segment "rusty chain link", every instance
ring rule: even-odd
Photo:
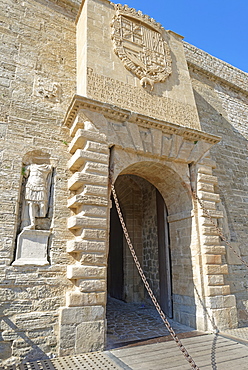
[[[199,370],[199,368],[196,364],[193,359],[189,354],[185,347],[177,336],[166,317],[159,304],[151,289],[142,269],[137,257],[136,253],[134,249],[126,227],[122,214],[115,190],[114,186],[115,185],[111,184],[111,189],[115,203],[117,211],[124,234],[130,251],[134,260],[136,266],[143,282],[150,297],[153,303],[161,318],[167,329],[186,359],[191,366],[191,368]]]
[[[192,195],[195,200],[197,200],[203,212],[209,220],[214,227],[218,234],[224,242],[232,251],[239,259],[242,263],[244,265],[248,268],[248,263],[242,259],[242,258],[233,247],[224,235],[221,229],[217,226],[216,225],[211,216],[210,212],[205,208],[203,203],[201,199],[198,196],[196,192],[197,191],[192,190]]]

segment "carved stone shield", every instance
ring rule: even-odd
[[[114,4],[116,12],[111,25],[112,27],[112,38],[115,52],[122,61],[127,69],[134,73],[140,80],[141,85],[146,87],[147,83],[151,85],[152,90],[155,82],[164,82],[171,73],[171,59],[169,46],[162,36],[162,26],[153,19],[145,15],[141,12],[127,6],[128,5]]]

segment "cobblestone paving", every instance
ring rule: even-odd
[[[164,336],[168,336],[169,334],[155,308],[149,305],[133,303],[127,303],[113,298],[109,298],[107,306],[107,345],[106,349],[116,348],[122,344],[126,344],[131,342]],[[181,333],[195,330],[172,320],[169,320],[176,333]]]

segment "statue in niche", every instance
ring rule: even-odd
[[[47,164],[30,164],[24,168],[24,176],[27,180],[25,188],[24,199],[27,205],[28,211],[29,220],[30,224],[22,228],[24,229],[35,229],[36,223],[36,217],[43,218],[47,216],[51,183],[52,166]]]
[[[49,265],[48,254],[50,242],[50,238],[52,229],[53,213],[54,175],[53,167],[50,160],[50,155],[39,150],[34,150],[27,153],[23,158],[22,179],[20,190],[20,203],[18,219],[16,248],[14,260],[12,264],[15,266],[23,266],[27,265],[40,266],[44,266]]]

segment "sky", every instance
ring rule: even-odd
[[[171,30],[183,36],[185,41],[232,65],[248,73],[248,0],[129,0],[115,1],[113,2],[119,2],[135,8],[152,17],[158,22],[167,30]]]

